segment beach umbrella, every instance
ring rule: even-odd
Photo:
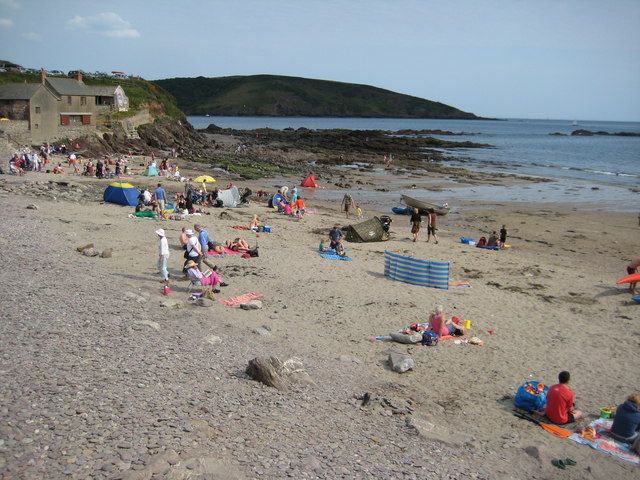
[[[206,181],[208,183],[216,182],[216,180],[212,177],[208,175],[202,175],[200,176],[195,178],[194,181],[194,182],[198,182],[198,183]]]

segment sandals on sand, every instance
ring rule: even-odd
[[[566,469],[566,466],[573,466],[577,465],[577,462],[571,459],[572,458],[560,459],[554,458],[551,462],[553,465],[561,469]]]

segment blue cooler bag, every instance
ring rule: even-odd
[[[439,338],[438,334],[434,332],[431,331],[427,331],[423,333],[422,338],[422,345],[431,346],[435,346],[438,344]]]
[[[522,384],[517,391],[514,400],[515,406],[519,408],[530,412],[544,409],[546,405],[546,397],[549,387],[539,382],[532,381]]]

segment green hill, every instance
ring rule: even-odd
[[[270,75],[254,75],[211,78],[173,78],[153,81],[175,96],[179,108],[188,115],[253,116],[309,116],[419,118],[462,119],[480,118],[475,115],[441,103],[398,93],[370,86],[322,80]]]

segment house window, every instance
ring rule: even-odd
[[[41,112],[41,107],[37,106],[35,108],[35,112],[36,114],[40,114]]]
[[[67,100],[68,105],[71,105],[72,103],[72,98],[73,97],[69,96],[68,95]]]
[[[86,98],[87,97],[83,96],[81,98],[80,104],[82,105],[86,105]]]

